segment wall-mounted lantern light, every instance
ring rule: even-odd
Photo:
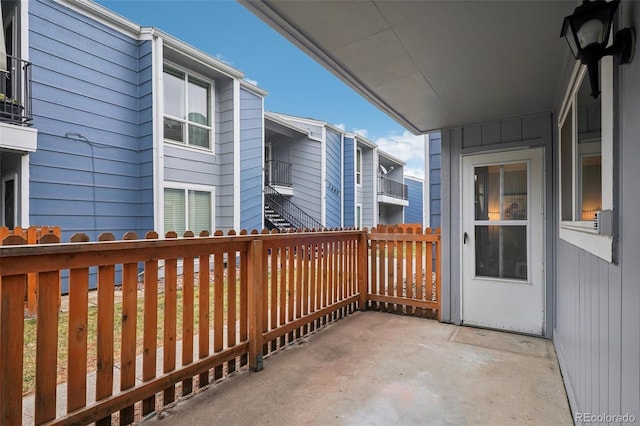
[[[600,93],[598,81],[598,62],[603,56],[614,55],[618,57],[620,65],[631,62],[635,48],[635,31],[631,28],[623,28],[615,34],[613,44],[607,48],[611,30],[613,18],[621,0],[596,0],[592,1],[584,0],[582,5],[577,7],[572,15],[565,17],[561,32],[561,37],[565,37],[575,58],[580,60],[587,67],[591,85],[591,96],[596,99]]]

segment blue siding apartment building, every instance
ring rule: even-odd
[[[422,211],[422,200],[412,201],[413,194],[403,182],[403,162],[382,151],[367,138],[343,130],[324,121],[263,111],[266,92],[244,80],[241,72],[155,28],[144,28],[90,1],[58,0],[2,1],[2,18],[10,64],[0,77],[0,130],[1,226],[56,225],[62,228],[64,241],[77,232],[87,233],[93,241],[103,232],[112,232],[117,239],[130,230],[142,237],[150,229],[162,234],[173,229],[180,237],[185,231],[259,229],[265,227],[267,185],[311,218],[312,227],[371,227],[381,223],[404,222],[406,206],[411,206],[414,222]],[[11,109],[15,98],[19,109]]]
[[[93,240],[102,232],[113,232],[118,239],[125,231],[136,231],[140,236],[149,230],[195,230],[262,228],[262,179],[264,134],[263,101],[266,92],[243,80],[243,73],[154,28],[143,28],[92,2],[40,0],[12,2],[2,0],[2,12],[6,39],[5,47],[14,66],[1,73],[3,99],[17,99],[22,109],[16,114],[5,114],[7,102],[2,101],[0,115],[0,176],[2,180],[2,224],[10,227],[31,225],[61,225],[64,240],[76,232],[87,232]]]

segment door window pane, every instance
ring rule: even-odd
[[[502,203],[503,207],[502,220],[527,220],[527,194],[528,190],[527,167],[527,163],[517,163],[515,164],[509,164],[502,166],[503,172],[503,199]]]
[[[475,220],[500,220],[500,166],[484,166],[475,168]]]
[[[510,226],[481,225],[475,227],[476,272],[476,276],[483,277],[518,279],[527,280],[527,226]]]
[[[475,188],[475,220],[493,221],[506,220],[527,220],[527,194],[528,188],[527,163],[510,164],[478,167],[474,168]]]

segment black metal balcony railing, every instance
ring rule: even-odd
[[[407,185],[397,181],[381,176],[379,177],[378,194],[387,196],[404,200],[408,200],[408,189]]]
[[[0,71],[0,122],[5,122],[27,126],[31,125],[32,117],[31,71],[31,63],[16,57],[11,56],[7,56],[7,71]]]
[[[265,162],[265,185],[292,187],[292,164],[286,162],[275,160],[269,160]]]

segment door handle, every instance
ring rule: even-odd
[[[469,237],[468,233],[466,232],[464,232],[463,239],[463,244],[466,244]]]

